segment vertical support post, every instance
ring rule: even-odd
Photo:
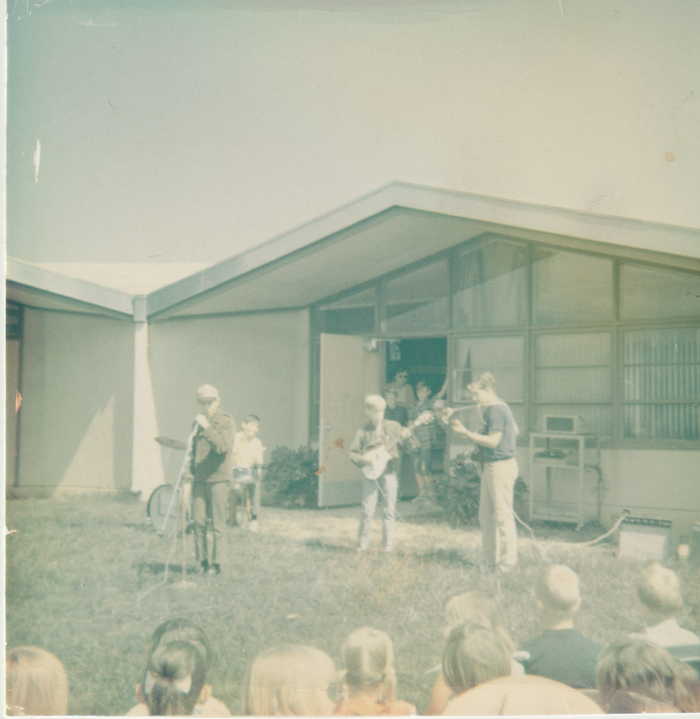
[[[160,447],[154,440],[158,433],[155,405],[148,355],[148,327],[145,296],[134,297],[134,347],[133,422],[132,483],[132,491],[141,493],[140,499],[147,502],[153,490],[165,482]]]

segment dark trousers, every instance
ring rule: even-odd
[[[197,561],[201,562],[206,561],[210,564],[220,564],[226,555],[226,527],[229,486],[228,482],[209,483],[205,482],[194,482],[192,489],[192,510],[194,523],[195,545]],[[206,529],[207,516],[212,517],[213,533],[213,541],[211,547],[209,546]]]

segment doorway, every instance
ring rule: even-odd
[[[411,338],[390,341],[387,347],[385,363],[385,384],[390,383],[399,370],[408,372],[408,381],[415,393],[418,382],[425,382],[431,388],[431,397],[439,395],[445,386],[447,375],[447,338],[443,337]],[[415,477],[412,457],[408,455],[402,460],[400,476],[400,497],[411,498],[417,496],[419,490]],[[445,452],[447,445],[447,436],[442,426],[436,425],[436,440],[431,452],[431,473],[435,475],[444,472],[445,464]]]

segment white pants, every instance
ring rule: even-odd
[[[381,494],[382,504],[383,549],[390,552],[393,548],[393,541],[395,521],[395,508],[397,496],[398,482],[395,474],[385,474],[376,481],[367,479],[364,480],[361,518],[358,533],[358,548],[365,551],[369,544],[371,522],[375,512],[379,494]]]
[[[485,463],[481,478],[479,517],[479,523],[482,529],[482,542],[485,558],[488,563],[495,565],[514,566],[517,562],[517,535],[513,507],[513,492],[518,473],[518,466],[515,457],[507,460]]]

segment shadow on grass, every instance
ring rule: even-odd
[[[165,572],[165,562],[139,562],[132,565],[137,569],[139,577],[148,576],[156,576]],[[168,571],[170,575],[182,575],[182,564],[171,564],[168,564]],[[198,574],[199,570],[196,566],[187,566],[184,572],[188,575]]]
[[[355,553],[355,548],[346,544],[334,544],[325,542],[319,539],[310,539],[303,542],[304,546],[313,549],[346,554]]]
[[[458,549],[451,549],[438,548],[425,552],[416,552],[415,556],[423,560],[432,560],[444,565],[452,565],[466,567],[475,567],[479,565],[479,562],[465,557],[463,551]]]

